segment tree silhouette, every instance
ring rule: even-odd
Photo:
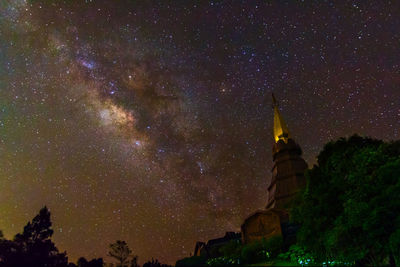
[[[15,241],[20,241],[30,243],[34,243],[44,241],[50,239],[54,232],[51,228],[52,224],[50,220],[50,213],[46,206],[40,210],[38,215],[35,216],[33,220],[26,225],[22,234],[17,234],[15,237]]]
[[[86,267],[88,264],[88,260],[87,262],[86,258],[82,257],[80,257],[77,262],[77,266],[80,267]]]
[[[130,262],[130,267],[139,267],[138,260],[138,256],[133,256],[132,260]]]
[[[103,260],[102,258],[94,259],[93,259],[89,261],[84,258],[85,257],[80,257],[77,262],[77,266],[80,267],[102,267],[104,265]]]
[[[0,231],[0,266],[17,266],[17,264],[16,260],[18,259],[16,256],[17,248],[16,244],[12,241],[5,239],[2,233]]]
[[[128,258],[131,256],[132,250],[130,250],[126,242],[125,241],[117,240],[115,243],[111,244],[110,245],[110,250],[108,254],[110,256],[118,260],[119,264],[118,266],[122,267],[127,266],[128,262]]]
[[[22,234],[17,234],[12,242],[3,238],[0,238],[0,263],[4,266],[28,266],[37,267],[41,266],[56,267],[63,267],[67,266],[67,260],[66,253],[60,253],[53,242],[50,239],[53,233],[51,226],[50,213],[46,206],[40,210],[38,215],[34,217],[34,219],[25,226]]]

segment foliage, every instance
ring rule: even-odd
[[[237,259],[239,259],[241,256],[242,245],[240,240],[232,240],[218,249],[221,255],[226,258]]]
[[[101,267],[105,264],[104,263],[102,258],[94,259],[93,259],[89,261],[87,260],[83,257],[82,257],[78,259],[77,264],[78,267]]]
[[[54,231],[51,228],[50,212],[48,211],[47,207],[43,207],[40,211],[38,215],[34,217],[34,219],[25,226],[22,234],[16,234],[14,241],[22,243],[34,243],[38,241],[44,241],[49,239],[52,235]]]
[[[255,263],[267,260],[268,256],[263,248],[262,243],[261,241],[257,241],[249,244],[244,245],[241,252],[241,259],[242,259],[244,263]]]
[[[138,256],[133,256],[130,262],[130,265],[128,266],[133,267],[139,267],[138,260]]]
[[[175,267],[193,266],[203,266],[205,265],[207,261],[207,257],[203,256],[191,256],[193,257],[188,257],[181,259],[176,262]]]
[[[143,264],[143,267],[172,267],[169,265],[160,263],[157,259],[154,260],[153,258],[152,260],[147,262]]]
[[[132,250],[130,249],[125,241],[118,240],[114,243],[109,245],[110,249],[108,255],[114,258],[119,262],[119,266],[127,266],[129,257],[132,256]]]
[[[400,216],[397,212],[400,208],[400,142],[387,143],[357,136],[353,136],[348,139],[340,139],[335,142],[328,143],[318,157],[318,164],[306,173],[307,186],[302,195],[302,203],[294,207],[291,213],[294,221],[302,225],[297,236],[299,245],[312,253],[317,262],[326,262],[331,261],[364,264],[380,265],[390,262],[400,265],[398,248],[399,243]]]
[[[176,267],[189,266],[202,266],[206,265],[211,266],[222,266],[246,264],[258,263],[270,260],[277,256],[281,252],[283,245],[283,240],[281,236],[273,237],[267,240],[263,239],[257,242],[253,242],[245,245],[241,244],[240,240],[233,240],[218,248],[220,249],[218,254],[223,256],[216,257],[196,256],[185,258],[176,262]]]
[[[17,234],[13,240],[0,239],[0,266],[56,266],[62,267],[67,266],[67,260],[66,253],[60,253],[51,240],[53,232],[51,228],[52,224],[50,218],[50,213],[46,206],[40,210],[38,215],[34,217],[34,219],[25,226],[22,234]]]
[[[77,262],[77,266],[80,267],[85,267],[88,263],[89,262],[85,259],[87,258],[81,257],[80,257]]]
[[[263,240],[264,246],[264,248],[268,251],[270,258],[275,258],[281,251],[282,253],[283,245],[283,240],[282,236],[274,236],[267,240]]]
[[[238,258],[231,258],[223,256],[221,257],[211,258],[207,260],[206,265],[211,266],[224,266],[235,265],[239,265],[240,263],[240,259]]]
[[[281,236],[276,236],[267,240],[263,239],[243,246],[241,253],[241,258],[243,262],[248,264],[252,263],[263,262],[271,260],[277,256],[281,252],[283,245],[283,240]]]
[[[287,252],[279,254],[278,258],[285,260],[289,260],[291,262],[296,263],[302,265],[312,265],[316,264],[314,257],[310,254],[312,253],[306,252],[303,248],[298,245],[292,245]]]
[[[391,260],[398,264],[400,263],[400,228],[399,228],[390,236],[389,243],[389,247],[393,254],[393,259]],[[392,265],[394,265],[393,263]]]

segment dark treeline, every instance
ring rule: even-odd
[[[300,195],[297,203],[293,203],[292,213],[292,220],[301,225],[297,237],[297,243],[304,251],[308,251],[314,263],[331,262],[353,264],[359,266],[400,266],[400,141],[392,142],[385,142],[355,135],[347,139],[343,138],[327,144],[318,156],[318,163],[306,173],[307,180],[307,186]]]
[[[294,239],[282,240],[281,236],[247,244],[234,240],[210,252],[178,260],[175,266],[215,266],[242,265],[247,266],[252,264],[274,266],[389,266],[394,267],[400,265],[400,141],[388,142],[354,135],[348,138],[341,138],[326,144],[316,159],[318,163],[304,173],[308,183],[290,205],[290,222],[296,230]]]
[[[280,239],[263,240],[252,244],[242,244],[238,242],[232,242],[220,248],[218,252],[221,256],[214,258],[196,256],[179,260],[176,266],[210,266],[243,265],[266,263],[271,264],[325,265],[368,266],[400,266],[400,141],[388,142],[355,136],[346,139],[342,138],[327,144],[318,156],[318,163],[306,172],[307,185],[292,204],[291,215],[291,222],[299,226],[295,243],[287,244]],[[105,266],[102,258],[88,260],[81,258],[75,263],[68,263],[67,252],[60,252],[51,239],[53,233],[49,210],[45,206],[24,228],[22,233],[17,234],[12,240],[6,240],[0,230],[0,267],[28,266],[69,267],[90,267]],[[133,254],[125,241],[118,240],[109,246],[108,256],[114,259],[114,266],[129,267],[139,267],[137,256]],[[168,267],[153,259],[143,264],[143,267]]]
[[[50,212],[45,205],[39,212],[24,228],[22,233],[16,234],[13,240],[7,240],[0,230],[0,267],[19,267],[23,266],[38,267],[101,267],[105,265],[102,258],[88,260],[83,257],[79,258],[76,264],[68,261],[67,253],[59,251],[51,239],[54,232],[51,227]],[[138,263],[138,256],[133,255],[126,242],[119,240],[110,245],[108,255],[116,260],[116,265],[111,264],[106,266],[125,267],[141,267]],[[168,267],[168,265],[162,264],[157,260],[153,259],[143,264],[143,267]]]
[[[46,206],[40,210],[38,215],[34,217],[34,219],[25,226],[22,233],[15,235],[14,240],[6,240],[1,233],[0,238],[0,266],[68,266],[68,260],[65,252],[60,253],[51,239],[53,232],[51,228],[50,213]]]

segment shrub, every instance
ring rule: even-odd
[[[282,236],[275,236],[267,240],[263,240],[264,247],[269,253],[271,258],[275,258],[281,251],[282,253],[283,244],[283,240]]]
[[[289,260],[290,262],[295,263],[302,265],[315,264],[315,261],[313,256],[308,252],[307,252],[301,247],[297,245],[292,245],[287,252],[279,254],[278,258],[285,260]]]
[[[194,256],[185,258],[182,259],[177,261],[175,265],[177,267],[195,266],[203,266],[206,264],[207,260],[207,258],[203,256]]]
[[[212,258],[208,260],[207,260],[206,264],[209,266],[224,266],[235,265],[239,265],[240,263],[240,259],[238,258],[234,258],[224,257],[224,256],[222,257]]]
[[[221,247],[220,247],[219,251],[224,257],[229,258],[236,259],[234,258],[239,259],[241,255],[242,245],[240,240],[233,240],[229,242]]]
[[[283,244],[283,240],[281,236],[277,236],[271,238],[267,240],[263,239],[259,241],[253,242],[244,246],[241,252],[241,258],[244,263],[253,263],[264,262],[272,259],[278,255],[281,252]]]

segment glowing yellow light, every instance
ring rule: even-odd
[[[290,137],[289,131],[286,124],[283,119],[279,111],[277,103],[275,98],[273,94],[272,94],[274,110],[274,124],[273,131],[275,142],[279,142],[277,141],[282,140],[286,143]]]

